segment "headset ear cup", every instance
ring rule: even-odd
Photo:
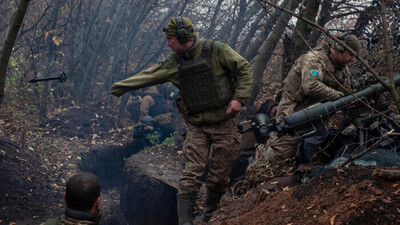
[[[344,52],[344,50],[343,46],[338,43],[335,42],[334,45],[335,49],[340,52]]]
[[[176,21],[177,27],[176,36],[178,40],[180,43],[184,43],[189,41],[190,37],[189,33],[187,29],[184,25],[183,20],[181,16],[177,17],[176,16]]]
[[[189,41],[189,34],[185,28],[182,28],[177,30],[177,35],[176,35],[178,40],[180,41],[178,42],[184,43],[188,41]]]

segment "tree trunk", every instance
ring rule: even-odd
[[[331,17],[332,9],[332,1],[330,0],[323,0],[323,3],[322,1],[321,6],[320,15],[317,23],[321,26],[324,27],[327,22],[330,21]],[[310,43],[312,46],[316,46],[317,41],[321,35],[322,32],[320,30],[316,29],[315,28],[312,32],[310,39]]]
[[[79,87],[78,94],[78,98],[79,102],[83,102],[87,94],[88,90],[91,90],[91,82],[93,74],[97,61],[98,57],[99,57],[106,39],[106,37],[110,28],[111,24],[111,22],[105,22],[105,23],[100,33],[100,38],[96,45],[94,52],[91,56],[88,64],[85,70],[86,71],[84,75],[83,76],[83,81]],[[118,4],[119,1],[114,1],[110,11],[109,12],[108,17],[110,20],[114,17]]]
[[[284,80],[289,70],[294,61],[302,54],[309,50],[310,50],[309,41],[310,35],[313,29],[313,27],[307,23],[302,20],[298,20],[293,32],[291,40],[292,46],[289,47],[290,51],[285,51],[290,54],[284,56],[283,59],[284,59],[282,69],[282,80]],[[317,14],[320,3],[320,0],[308,0],[306,4],[306,8],[303,16],[311,21],[314,21]]]
[[[223,1],[224,0],[218,0],[217,5],[215,8],[212,18],[210,22],[211,23],[209,28],[207,34],[205,34],[205,37],[208,38],[212,38],[214,33],[214,31],[217,25],[217,17],[220,11],[221,5]]]
[[[234,23],[235,25],[234,31],[233,32],[231,36],[230,34],[230,38],[231,38],[228,44],[233,48],[235,48],[239,36],[243,29],[246,24],[244,20],[245,18],[246,11],[247,5],[246,0],[240,0],[239,5],[239,12]]]
[[[27,8],[29,4],[29,0],[21,0],[17,10],[16,15],[10,28],[5,42],[4,44],[2,53],[0,61],[0,108],[4,97],[5,81],[8,65],[12,51],[12,49],[15,43],[18,33],[23,21]]]
[[[390,42],[389,38],[387,21],[386,16],[386,11],[385,0],[381,0],[381,13],[383,28],[383,36],[385,48],[387,62],[387,66],[389,75],[390,84],[390,88],[389,90],[398,109],[400,109],[400,99],[394,83],[394,75],[392,57],[391,47],[389,47],[393,45]]]
[[[79,39],[73,42],[77,43],[82,42],[83,47],[79,50],[80,52],[78,56],[74,58],[74,63],[69,66],[69,72],[71,79],[74,84],[74,89],[73,93],[75,98],[77,99],[79,98],[78,94],[79,92],[80,84],[82,84],[84,67],[87,66],[88,62],[90,59],[89,52],[93,43],[91,43],[93,39],[92,37],[94,36],[93,32],[96,21],[99,17],[100,11],[103,6],[103,1],[105,0],[100,0],[96,8],[93,6],[88,8],[95,8],[92,13],[90,9],[88,18],[86,18],[87,22],[87,27],[83,27],[81,31],[84,35],[82,39]],[[89,4],[95,4],[91,1],[88,1]]]
[[[259,14],[252,25],[246,37],[241,45],[241,47],[239,51],[239,55],[240,53],[243,57],[246,52],[246,48],[247,50],[250,44],[251,40],[255,35],[254,35],[256,32],[260,27],[260,23],[263,18],[265,15],[265,13],[264,12],[260,12]],[[258,38],[257,36],[256,38]]]
[[[253,86],[251,95],[249,100],[248,105],[252,105],[256,99],[259,90],[262,85],[262,78],[268,62],[275,48],[278,43],[285,28],[286,28],[291,17],[292,16],[286,13],[282,13],[272,31],[267,41],[263,45],[260,50],[259,54],[257,56],[256,61],[253,68]],[[290,0],[289,6],[289,10],[294,11],[294,9],[298,7],[301,0]]]
[[[53,73],[53,67],[57,64],[55,63],[56,59],[56,46],[52,39],[53,35],[49,35],[47,39],[47,43],[49,47],[47,67],[44,77],[51,77],[52,71]],[[41,90],[41,94],[39,109],[39,118],[41,121],[45,119],[46,118],[48,101],[49,91],[49,83],[45,81],[44,86],[45,87]],[[50,28],[49,30],[51,31],[56,29],[58,19],[59,11],[61,4],[65,1],[57,0],[59,1],[55,1],[53,9],[51,16]]]
[[[278,18],[282,15],[282,11],[280,10],[275,10],[266,22],[263,31],[250,46],[251,47],[248,47],[244,56],[248,61],[252,60],[257,54],[260,47],[263,44],[270,33],[272,29],[277,22],[277,18]],[[287,7],[288,3],[289,5],[289,0],[284,0],[284,2],[280,5],[283,7]]]

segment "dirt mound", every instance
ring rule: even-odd
[[[114,121],[109,113],[112,109],[102,109],[101,105],[92,105],[90,106],[58,109],[51,113],[49,121],[42,126],[38,126],[37,122],[28,118],[24,121],[20,121],[15,112],[7,108],[0,113],[0,224],[39,224],[50,218],[59,218],[63,213],[65,204],[63,198],[67,179],[79,171],[78,165],[82,160],[82,154],[90,151],[98,146],[120,145],[128,140],[131,135],[128,131],[133,128],[124,124],[121,128],[111,127],[111,133],[109,128]],[[103,213],[101,224],[123,224],[123,218],[119,210],[119,190],[114,189],[103,189],[107,185],[102,185],[102,200],[101,206]],[[92,121],[93,126],[82,126],[85,121]],[[78,138],[79,135],[85,139]]]
[[[232,198],[226,199],[221,203],[221,208],[214,216],[212,224],[238,224],[254,225],[265,224],[384,224],[397,224],[400,220],[400,182],[373,175],[373,171],[382,167],[375,166],[371,167],[354,166],[344,169],[331,169],[315,177],[303,184],[289,188],[285,188],[281,191],[271,193],[266,186],[260,186],[253,190],[251,194],[239,200],[233,201]]]
[[[41,158],[37,152],[28,149],[26,150],[21,149],[14,143],[8,140],[1,139],[0,142],[0,191],[1,195],[0,200],[0,222],[6,222],[10,224],[18,221],[22,224],[28,224],[33,221],[42,222],[46,217],[62,213],[63,208],[59,207],[57,203],[61,203],[62,195],[64,189],[58,186],[55,182],[55,178],[49,175],[47,171],[42,165]]]
[[[100,104],[94,104],[78,107],[67,108],[57,112],[51,116],[46,124],[46,127],[57,133],[66,137],[70,137],[87,138],[95,134],[100,137],[103,137],[109,131],[114,127],[114,120],[115,113]]]
[[[121,190],[121,198],[120,207],[125,217],[129,222],[129,224],[145,224],[149,225],[156,224],[175,225],[178,221],[176,209],[176,198],[179,176],[180,178],[183,168],[183,159],[181,155],[177,154],[177,150],[176,146],[157,145],[145,149],[138,153],[133,155],[126,160],[123,175],[123,184]]]

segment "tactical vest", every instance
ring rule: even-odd
[[[212,68],[211,57],[213,42],[213,40],[205,40],[200,57],[198,59],[191,61],[186,61],[182,58],[178,57],[179,64],[180,87],[180,93],[190,114],[197,113],[220,107],[228,103],[232,99],[233,93],[233,80],[231,74],[224,74],[217,76]]]
[[[153,99],[155,104],[154,105],[150,107],[149,111],[149,115],[153,117],[159,115],[170,112],[169,111],[167,105],[167,103],[162,95],[158,94],[150,94],[150,95]]]

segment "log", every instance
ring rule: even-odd
[[[400,180],[400,168],[387,169],[379,168],[378,168],[373,171],[373,176],[378,178],[383,178],[387,180]]]

